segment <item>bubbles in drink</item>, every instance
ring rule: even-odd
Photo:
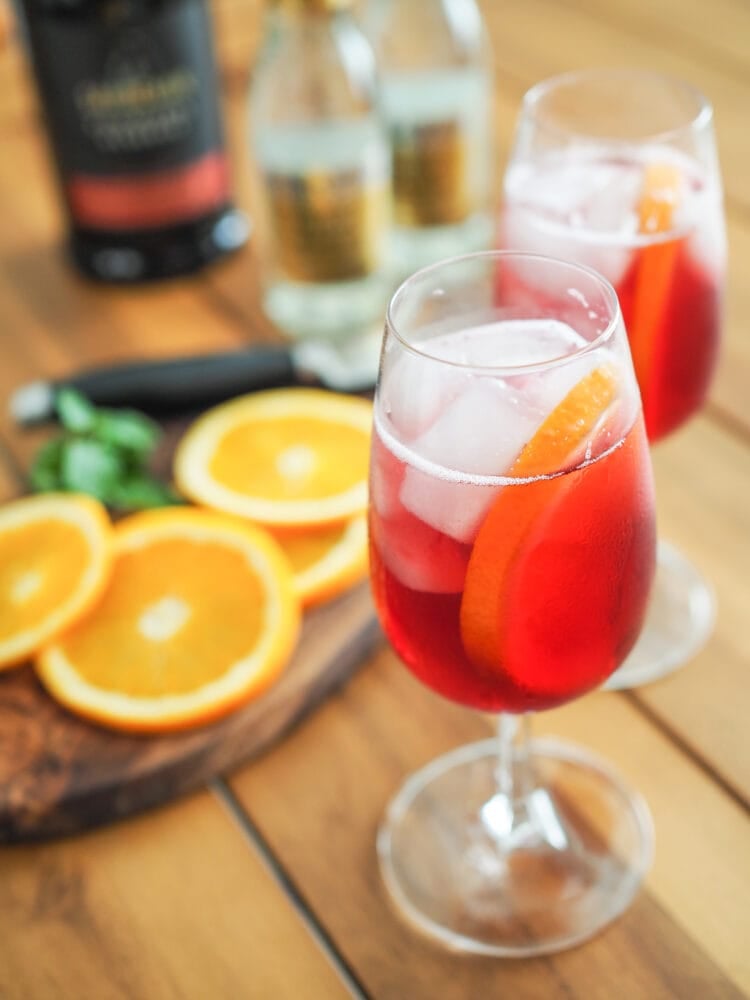
[[[373,477],[373,502],[383,516],[389,516],[396,504],[439,532],[461,543],[470,543],[500,488],[504,485],[521,450],[573,387],[608,354],[602,349],[580,353],[586,342],[571,326],[553,319],[502,321],[436,337],[422,344],[424,352],[456,365],[430,364],[404,353],[399,356],[388,384],[389,393],[381,408],[389,423],[381,432],[403,464],[397,498],[394,491],[395,469],[383,480]],[[549,371],[535,367],[570,355],[572,360]],[[424,377],[414,385],[408,377],[419,373]]]
[[[654,145],[636,150],[599,148],[592,151],[580,148],[511,165],[506,175],[502,245],[568,259],[574,255],[576,260],[599,271],[615,286],[622,280],[631,263],[635,248],[649,242],[665,239],[665,233],[645,234],[640,231],[639,204],[643,193],[645,172],[656,163],[673,166],[679,179],[677,190],[669,193],[674,207],[668,236],[701,230],[714,214],[715,191],[708,190],[696,162],[670,148]]]

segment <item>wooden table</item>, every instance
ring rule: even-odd
[[[332,998],[349,995],[406,1000],[447,1000],[502,996],[514,1000],[650,1000],[750,997],[750,754],[748,743],[750,644],[747,618],[750,599],[750,285],[746,279],[750,253],[750,7],[741,0],[660,0],[484,0],[497,58],[498,177],[502,168],[520,95],[535,80],[567,68],[627,62],[676,72],[706,91],[715,102],[731,240],[731,281],[723,359],[707,410],[655,453],[661,530],[701,566],[716,584],[720,611],[715,635],[694,662],[667,680],[629,694],[597,694],[540,718],[537,729],[575,739],[608,757],[646,796],[656,821],[657,857],[639,899],[618,923],[580,949],[550,958],[515,963],[450,956],[413,934],[392,914],[380,884],[373,847],[376,826],[388,798],[404,776],[440,752],[487,733],[487,722],[440,700],[416,684],[384,645],[349,683],[267,755],[190,797],[126,822],[61,842],[0,849],[0,997],[9,1000],[161,998]],[[0,47],[0,398],[23,381],[114,357],[171,354],[240,344],[262,328],[254,286],[252,247],[228,264],[195,279],[138,291],[95,288],[74,276],[59,252],[62,224],[35,107],[16,43]],[[251,0],[216,0],[215,11],[224,93],[241,203],[246,204],[243,108],[260,7]],[[15,430],[0,406],[0,492],[6,497],[22,489],[23,471],[39,436]]]

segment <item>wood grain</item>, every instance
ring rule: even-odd
[[[367,583],[338,599],[307,614],[298,648],[283,676],[263,695],[216,724],[178,735],[159,737],[128,737],[89,724],[59,707],[42,689],[30,668],[0,674],[0,842],[38,839],[76,832],[149,808],[204,785],[207,781],[268,748],[349,676],[364,660],[378,636]]]
[[[251,843],[214,796],[204,792],[174,806],[103,831],[47,846],[0,848],[0,996],[5,1000],[233,1000],[240,997],[281,1000],[339,1000],[351,995]]]
[[[580,68],[624,64],[667,72],[690,82],[708,95],[715,106],[717,130],[727,197],[730,204],[746,212],[750,209],[750,178],[745,168],[747,157],[746,105],[747,81],[705,60],[699,60],[684,46],[669,44],[671,38],[648,31],[648,21],[639,15],[638,24],[618,22],[605,14],[604,4],[591,2],[592,10],[585,9],[581,2],[560,3],[555,0],[511,0],[501,5],[486,1],[483,5],[492,35],[501,77],[514,79],[525,88],[548,76]]]
[[[0,849],[0,997],[83,998],[332,997],[349,994],[297,918],[302,907],[374,998],[421,1000],[505,996],[520,1000],[706,1000],[750,996],[747,942],[749,895],[748,818],[741,806],[750,774],[746,729],[750,649],[743,615],[749,599],[747,492],[750,418],[747,265],[750,243],[748,5],[742,0],[715,0],[708,11],[700,0],[506,0],[482,0],[496,55],[497,191],[522,92],[537,80],[568,68],[628,63],[664,69],[694,81],[714,100],[726,186],[731,254],[726,346],[708,411],[656,452],[661,529],[703,567],[716,584],[721,604],[717,631],[705,653],[673,678],[630,695],[595,696],[539,720],[539,727],[596,747],[646,793],[657,823],[657,858],[645,892],[622,920],[586,946],[551,959],[518,963],[468,960],[445,954],[408,932],[383,898],[372,842],[384,805],[404,776],[441,751],[488,732],[483,721],[426,693],[386,651],[269,753],[245,767],[233,785],[287,885],[285,892],[270,878],[251,840],[239,834],[213,799],[203,793],[143,817],[53,844]],[[18,46],[0,48],[0,259],[0,442],[11,450],[5,477],[0,446],[0,491],[15,488],[11,473],[24,465],[40,436],[17,433],[3,412],[7,392],[26,379],[117,356],[166,354],[236,344],[248,337],[273,335],[259,311],[254,247],[204,276],[147,291],[98,289],[75,277],[61,254],[62,222],[32,95],[25,81]],[[261,0],[213,0],[225,104],[239,202],[252,211],[244,103],[260,26]]]
[[[726,433],[706,418],[698,418],[684,431],[654,448],[659,523],[663,535],[675,544],[703,571],[717,592],[718,616],[715,631],[705,649],[689,664],[666,679],[638,690],[634,696],[650,709],[692,752],[745,802],[750,805],[750,748],[747,737],[748,683],[747,590],[750,561],[750,532],[748,528],[748,488],[750,484],[750,449],[744,438]]]
[[[421,940],[391,913],[377,871],[374,848],[375,831],[388,800],[408,773],[455,745],[487,735],[487,723],[473,713],[442,701],[413,680],[390,652],[383,652],[374,666],[361,674],[258,767],[250,765],[231,781],[250,816],[313,907],[326,915],[326,926],[366,988],[378,997],[429,998],[439,982],[441,1000],[499,994],[508,989],[514,997],[618,998],[733,997],[750,988],[750,962],[742,935],[726,931],[746,923],[745,901],[733,889],[750,876],[750,823],[746,814],[619,695],[597,695],[539,718],[537,729],[583,743],[614,763],[631,783],[642,790],[653,811],[657,830],[657,859],[645,893],[623,919],[577,952],[517,964],[456,958]],[[302,829],[295,819],[298,809],[309,819]]]

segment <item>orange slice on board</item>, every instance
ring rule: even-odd
[[[194,501],[283,531],[341,523],[366,509],[372,404],[365,400],[322,390],[306,389],[279,389],[247,395],[212,409],[195,422],[178,446],[175,461],[175,478],[180,489]]]
[[[635,371],[647,405],[652,404],[652,395],[648,390],[653,372],[653,360],[664,309],[667,304],[674,275],[680,243],[676,238],[650,244],[638,250],[638,269],[631,316],[628,331]],[[638,206],[639,232],[644,235],[657,235],[669,232],[673,225],[674,214],[679,202],[683,178],[681,172],[672,164],[656,163],[646,167],[641,198]]]
[[[291,564],[296,594],[303,607],[310,607],[331,599],[366,577],[368,572],[368,546],[367,521],[365,515],[359,515],[341,525],[298,533],[277,535],[277,540]]]
[[[38,648],[85,613],[98,599],[107,581],[111,565],[111,525],[106,510],[98,501],[84,495],[51,493],[7,503],[0,508],[0,668],[16,665],[24,661]]]
[[[521,484],[502,487],[483,523],[474,544],[467,571],[460,613],[461,636],[465,650],[473,661],[489,670],[497,671],[501,666],[501,653],[506,617],[504,613],[510,570],[521,553],[535,524],[558,495],[563,479],[551,478],[531,486]],[[599,429],[617,400],[617,377],[609,366],[600,366],[584,376],[550,414],[521,452],[508,473],[510,478],[519,479],[549,475],[567,468],[583,453],[586,443]]]
[[[128,731],[156,732],[189,727],[216,719],[263,691],[281,674],[299,635],[300,613],[288,562],[272,537],[261,529],[226,516],[186,508],[143,512],[122,520],[115,528],[113,576],[95,611],[39,653],[36,666],[40,678],[52,695],[69,709],[102,724]]]

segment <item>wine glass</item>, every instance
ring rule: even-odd
[[[397,907],[414,925],[456,950],[514,957],[551,952],[583,941],[619,914],[631,900],[652,858],[652,827],[645,803],[604,763],[588,752],[556,741],[528,741],[529,713],[562,704],[599,686],[616,669],[637,638],[645,612],[655,563],[654,488],[640,401],[617,297],[608,282],[589,268],[535,255],[492,251],[449,260],[416,273],[397,290],[389,306],[375,401],[370,491],[371,583],[380,620],[396,652],[419,680],[448,699],[498,717],[498,737],[448,753],[408,779],[388,808],[376,842],[385,883]]]
[[[712,109],[706,98],[686,83],[655,73],[639,70],[594,70],[568,74],[537,84],[524,97],[513,150],[505,178],[500,247],[547,253],[594,267],[613,283],[620,301],[642,398],[646,429],[652,444],[677,429],[703,405],[717,361],[726,265],[726,241]],[[638,644],[607,686],[628,687],[660,678],[689,660],[706,642],[715,620],[714,592],[688,560],[674,546],[659,543],[657,577],[647,621]]]

